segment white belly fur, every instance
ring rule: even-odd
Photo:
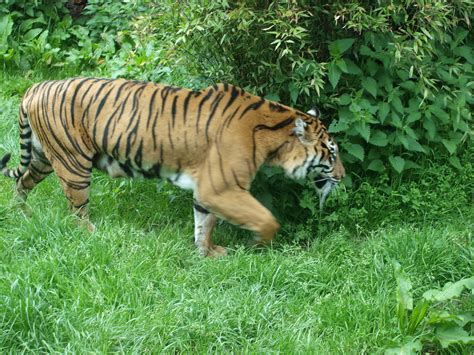
[[[186,189],[192,190],[194,191],[196,187],[196,185],[192,177],[185,173],[180,173],[178,174],[174,172],[168,171],[164,169],[162,169],[161,173],[161,177],[168,180],[168,181],[181,188]]]
[[[195,182],[190,175],[182,172],[180,174],[165,168],[161,168],[160,173],[160,177],[167,180],[171,183],[181,188],[186,189],[195,190],[196,186]],[[111,159],[106,155],[101,155],[95,163],[97,168],[105,172],[110,176],[114,178],[121,177],[128,177],[127,173],[120,165],[119,161]],[[134,178],[144,178],[143,174],[139,171],[128,165],[129,170],[133,175]],[[144,169],[148,169],[151,167],[144,167]]]

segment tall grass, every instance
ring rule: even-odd
[[[328,214],[332,219],[319,222],[327,226],[322,234],[312,234],[314,229],[305,229],[303,242],[294,234],[301,233],[300,227],[316,223],[315,216],[294,225],[287,219],[274,247],[254,250],[246,247],[249,234],[227,224],[217,225],[215,241],[229,247],[231,252],[228,257],[218,260],[200,258],[193,246],[192,195],[160,182],[158,192],[154,181],[115,180],[98,173],[94,175],[91,196],[91,213],[98,230],[91,234],[78,228],[69,213],[56,177],[50,176],[32,192],[28,202],[33,211],[31,218],[26,218],[12,200],[13,182],[2,178],[0,185],[0,352],[221,352],[370,353],[379,352],[397,341],[399,334],[396,316],[396,284],[391,261],[397,259],[411,279],[416,297],[431,288],[472,275],[474,209],[465,202],[472,188],[472,164],[466,159],[466,173],[442,170],[427,173],[432,185],[420,185],[415,192],[403,185],[394,189],[393,196],[383,194],[376,186],[347,192],[338,209],[337,201],[330,204]],[[5,80],[0,97],[0,152],[13,151],[18,159],[17,106],[20,92],[28,81],[14,76]],[[450,306],[460,310],[474,310],[474,299],[468,295]],[[463,203],[443,198],[448,183],[453,194],[457,191]],[[397,192],[404,191],[407,201],[404,205],[390,205]],[[429,196],[433,211],[415,201],[423,201],[423,196]],[[386,209],[369,207],[380,202],[384,195]],[[359,224],[359,229],[348,228],[349,222]],[[469,352],[468,348],[454,348],[450,351]]]

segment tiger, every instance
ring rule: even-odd
[[[162,178],[179,187],[193,191],[194,229],[194,242],[200,255],[214,257],[226,255],[227,249],[212,242],[211,236],[218,217],[253,233],[258,244],[267,244],[272,241],[280,226],[274,215],[249,193],[251,183],[261,165],[280,166],[288,177],[294,179],[313,178],[317,188],[327,190],[338,184],[345,174],[338,147],[319,118],[319,110],[304,112],[251,94],[239,87],[228,84],[216,84],[200,90],[134,80],[82,77],[62,80],[45,81],[31,86],[24,95],[19,106],[20,162],[16,169],[6,168],[12,154],[8,153],[0,160],[0,169],[4,175],[16,180],[15,195],[23,205],[28,194],[34,187],[54,171],[59,180],[71,210],[92,233],[95,229],[89,218],[89,194],[93,167],[113,177]]]

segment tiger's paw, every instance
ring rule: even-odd
[[[223,247],[217,245],[213,245],[213,246],[206,248],[199,248],[199,252],[201,256],[212,258],[218,258],[222,257],[227,256],[227,249]]]
[[[254,236],[254,238],[249,241],[248,246],[252,248],[261,248],[269,246],[271,246],[273,242],[273,239],[269,239],[269,240],[263,238],[259,236]]]
[[[93,233],[96,229],[95,225],[90,222],[89,220],[85,220],[85,219],[80,218],[79,217],[78,222],[79,227],[87,229],[87,230],[89,233]]]
[[[214,245],[208,250],[207,257],[215,258],[219,258],[222,257],[227,256],[228,253],[226,248],[216,245]]]

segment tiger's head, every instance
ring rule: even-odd
[[[319,110],[313,109],[306,114],[299,113],[294,121],[294,125],[291,135],[293,139],[288,146],[285,153],[286,156],[282,165],[287,175],[292,178],[297,179],[309,178],[313,180],[316,189],[320,199],[320,209],[321,209],[328,194],[341,180],[345,175],[345,170],[340,157],[338,146],[331,136],[327,133],[327,129],[319,119]]]

